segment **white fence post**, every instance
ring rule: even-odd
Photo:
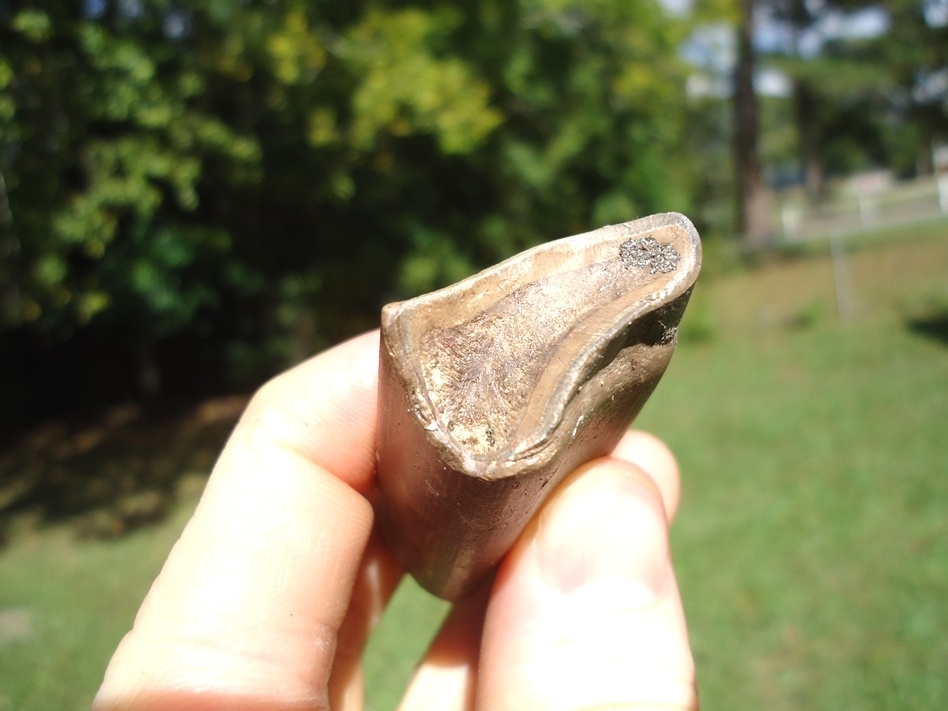
[[[854,304],[845,249],[842,238],[835,232],[830,235],[830,249],[838,316],[841,321],[848,321],[854,314]]]
[[[932,162],[935,175],[937,189],[940,209],[943,214],[948,214],[948,145],[938,146],[933,145],[932,152]]]

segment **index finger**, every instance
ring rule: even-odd
[[[364,494],[371,488],[374,474],[378,333],[358,337],[316,357],[268,383],[255,395],[222,453],[196,511],[147,596],[133,626],[114,655],[95,703],[95,709],[226,708],[328,708],[328,682],[338,635],[374,516]]]

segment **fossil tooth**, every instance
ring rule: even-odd
[[[449,600],[463,597],[496,565],[558,482],[578,466],[611,451],[656,386],[673,353],[678,325],[701,266],[700,240],[692,224],[682,215],[669,213],[611,226],[538,246],[445,289],[382,308],[378,443],[379,525],[403,566],[428,590]]]

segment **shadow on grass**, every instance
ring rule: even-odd
[[[0,547],[6,544],[13,535],[54,523],[70,523],[79,536],[100,538],[115,537],[163,518],[183,488],[192,490],[201,486],[248,399],[243,396],[230,396],[205,401],[197,405],[170,408],[162,412],[148,411],[134,404],[119,405],[97,415],[74,421],[54,420],[37,427],[0,447]]]
[[[944,345],[948,346],[948,311],[919,318],[908,319],[907,326],[911,332],[940,341]]]

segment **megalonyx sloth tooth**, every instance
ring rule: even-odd
[[[404,568],[432,593],[454,600],[470,592],[505,554],[556,484],[579,465],[611,451],[656,386],[674,351],[678,325],[701,266],[701,243],[692,224],[682,215],[669,212],[540,245],[447,288],[382,308],[378,438],[379,526]]]

